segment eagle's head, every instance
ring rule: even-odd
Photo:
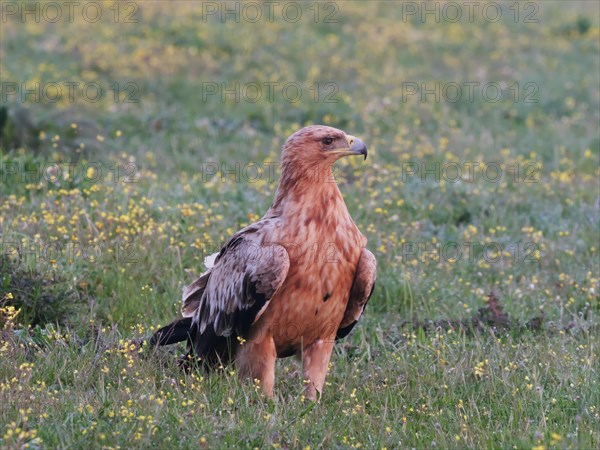
[[[313,125],[301,129],[289,137],[283,147],[282,156],[282,162],[289,162],[296,166],[304,167],[330,165],[343,156],[354,155],[363,155],[366,160],[367,154],[367,147],[363,141],[340,130],[332,127],[321,125]]]

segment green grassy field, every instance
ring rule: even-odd
[[[108,2],[73,6],[72,17],[35,3],[39,10],[23,17],[24,2],[3,2],[0,32],[0,190],[2,255],[0,273],[0,448],[429,448],[591,449],[600,447],[599,278],[600,44],[598,2],[502,2],[502,17],[495,21],[496,10],[458,4],[438,3],[440,17],[421,16],[422,2],[347,2],[274,6],[271,21],[265,3],[259,20],[249,5],[220,22],[221,2]],[[315,405],[303,398],[298,362],[288,359],[278,361],[275,401],[264,400],[253,383],[240,383],[232,366],[213,374],[180,372],[175,363],[179,349],[150,352],[131,343],[178,316],[182,288],[203,270],[203,259],[241,227],[258,219],[268,209],[277,185],[277,159],[286,136],[312,122],[328,124],[362,138],[369,146],[369,160],[342,160],[334,171],[349,209],[378,260],[378,285],[362,320],[349,337],[336,345],[322,401]]]

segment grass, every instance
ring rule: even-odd
[[[405,17],[400,3],[337,3],[336,23],[316,22],[304,3],[303,20],[250,23],[203,19],[201,3],[137,2],[136,24],[114,19],[109,1],[98,23],[21,20],[12,16],[0,29],[0,76],[4,96],[0,118],[0,233],[3,239],[0,277],[0,445],[4,448],[230,448],[596,448],[600,447],[599,286],[599,205],[600,117],[598,4],[591,2],[539,2],[536,23],[524,23],[525,5],[517,22],[505,3],[503,19],[493,23],[477,15],[471,24]],[[277,183],[268,170],[288,134],[308,123],[328,123],[360,137],[370,146],[368,162],[342,161],[335,173],[350,210],[378,259],[378,285],[359,327],[335,348],[322,402],[316,405],[304,400],[298,364],[289,359],[278,361],[275,401],[265,401],[252,383],[239,383],[233,367],[211,374],[183,374],[175,365],[177,349],[151,353],[133,343],[178,315],[181,289],[203,270],[203,259],[239,228],[257,219],[269,208]],[[265,96],[254,102],[206,95],[210,85],[297,81],[304,95],[297,103],[286,101],[278,88],[272,101]],[[77,90],[72,101],[66,96],[55,102],[9,93],[9,83],[97,83],[106,95],[93,103]],[[471,102],[465,92],[457,102],[406,94],[409,87],[437,84],[449,89],[448,83],[499,83],[504,95],[492,103],[477,89]],[[538,317],[540,326],[485,327],[476,331],[442,324],[467,322],[484,304],[490,291],[520,326]],[[489,173],[476,170],[471,181],[451,182],[456,164],[465,170],[474,163],[495,163]],[[253,163],[262,176],[241,169]],[[240,164],[237,175],[213,169],[231,169]],[[503,170],[494,182],[493,167]]]

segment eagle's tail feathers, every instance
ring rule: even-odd
[[[193,341],[196,335],[196,327],[192,325],[192,317],[186,317],[188,318],[179,319],[160,329],[151,337],[149,342],[151,346],[160,346],[169,345],[186,340]]]

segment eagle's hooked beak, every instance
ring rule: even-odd
[[[364,160],[366,160],[368,152],[366,144],[360,139],[350,135],[346,135],[349,147],[349,151],[354,155],[364,155]]]

